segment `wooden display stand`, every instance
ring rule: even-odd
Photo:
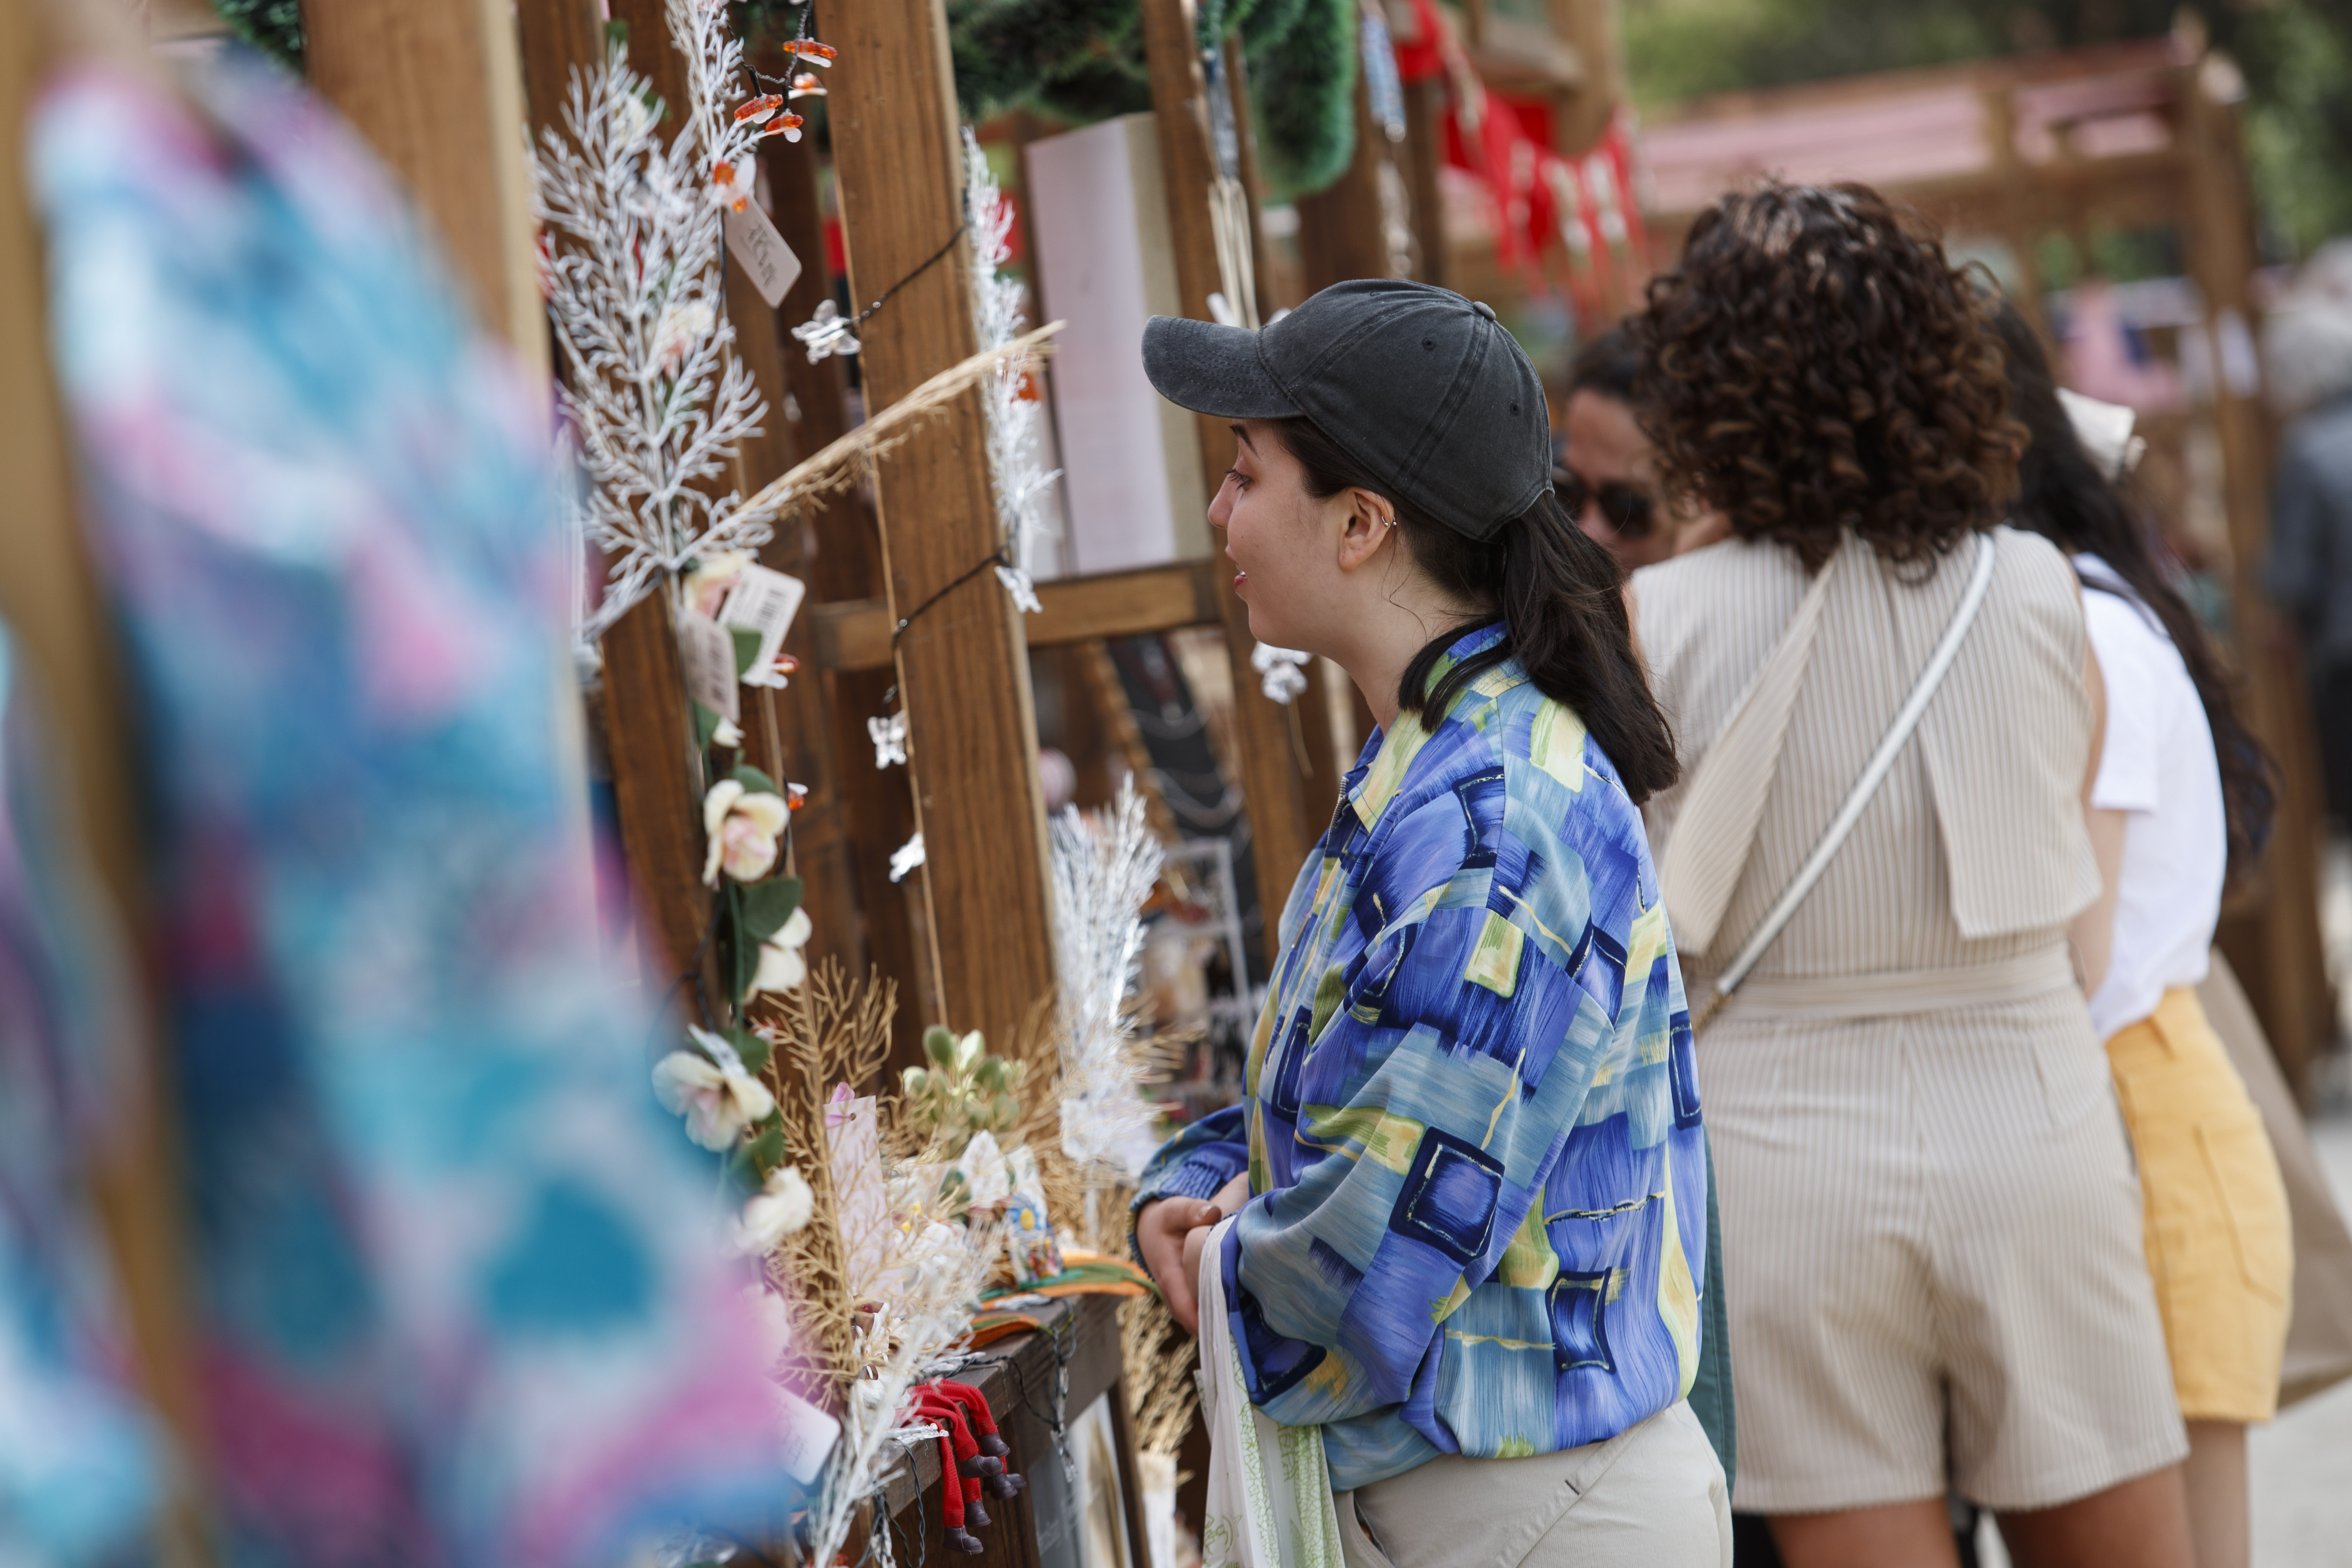
[[[1046,848],[1026,649],[1210,625],[1224,631],[1235,689],[1231,764],[1248,800],[1269,951],[1277,910],[1336,804],[1339,772],[1320,681],[1293,714],[1260,694],[1245,610],[1218,559],[1042,585],[1045,613],[1024,619],[985,574],[954,589],[914,627],[902,620],[996,546],[999,531],[978,396],[971,395],[878,467],[870,510],[845,496],[781,531],[766,560],[809,581],[813,598],[790,643],[806,667],[784,698],[751,692],[743,722],[751,761],[812,791],[793,838],[820,952],[879,963],[910,988],[903,1031],[909,1047],[927,1021],[1010,1032],[1050,993],[1054,982]],[[302,7],[312,79],[414,194],[485,321],[542,375],[550,363],[519,124],[558,129],[570,81],[603,58],[607,13],[674,115],[686,92],[657,0],[341,0]],[[976,350],[967,248],[919,268],[962,219],[963,162],[941,0],[825,0],[814,30],[841,50],[828,98],[852,299],[908,280],[860,332],[863,396],[877,408]],[[654,989],[717,992],[692,733],[667,595],[652,594],[604,637],[604,731]],[[104,805],[125,738],[98,721],[110,673],[87,572],[71,542],[69,489],[51,393],[37,355],[6,376],[5,428],[36,527],[0,571],[0,603],[63,696],[79,797]],[[977,1374],[1033,1487],[983,1536],[989,1562],[1075,1565],[1073,1520],[1054,1500],[1062,1424],[1109,1395],[1129,1564],[1147,1562],[1114,1300],[1086,1297],[1046,1309],[1042,1331],[997,1346],[996,1365]],[[1142,0],[1182,310],[1208,320],[1210,293],[1249,302],[1214,227],[1237,183],[1247,198],[1247,253],[1265,258],[1237,50],[1226,55],[1243,146],[1238,168],[1218,167],[1192,0]],[[849,426],[840,362],[809,365],[730,263],[727,299],[740,354],[770,405],[769,427],[740,452],[734,487],[748,494]],[[1394,150],[1372,130],[1360,89],[1357,165],[1314,214],[1317,283],[1397,270],[1375,196]],[[805,321],[830,291],[814,149],[769,143],[761,153],[776,222],[805,267],[781,314]],[[137,1302],[173,1300],[172,1240],[150,1223],[170,1130],[150,1127],[118,1180],[124,1258]],[[0,306],[21,326],[39,321],[37,256],[14,158],[0,179]],[[5,0],[0,100],[18,108],[63,0]],[[911,788],[864,768],[861,728],[891,686],[910,721]],[[939,1479],[929,1446],[915,1449],[887,1493],[899,1531],[930,1531]],[[169,1416],[185,1413],[171,1325],[141,1322],[149,1383]],[[929,863],[903,891],[880,879],[891,849],[919,829]],[[1202,418],[1199,458],[1211,491],[1233,459],[1225,422]],[[135,908],[138,878],[100,838],[96,858],[116,900]],[[176,37],[217,30],[194,5],[156,0]]]
[[[1337,768],[1325,753],[1301,777],[1287,713],[1259,693],[1244,610],[1213,561],[1041,585],[1046,613],[1024,619],[986,574],[953,588],[912,627],[899,622],[996,546],[999,530],[978,397],[971,395],[877,467],[871,513],[847,498],[782,531],[767,561],[810,581],[813,593],[791,643],[805,668],[781,700],[746,690],[750,760],[812,788],[793,835],[820,952],[884,963],[901,982],[907,1046],[930,1020],[1009,1033],[1049,994],[1054,981],[1045,829],[1026,648],[1214,624],[1227,628],[1235,676],[1236,767],[1250,802],[1265,907],[1277,910],[1336,798]],[[483,310],[544,364],[544,331],[503,286],[532,242],[498,152],[482,174],[483,129],[528,109],[535,127],[557,125],[570,74],[600,58],[604,35],[591,0],[520,0],[514,38],[482,25],[484,0],[347,0],[310,9],[313,55],[330,63],[404,49],[415,69],[321,72],[318,85],[352,116],[460,249]],[[976,350],[967,248],[918,271],[962,219],[963,162],[940,0],[872,0],[820,10],[814,31],[840,50],[828,97],[851,297],[863,301],[911,277],[860,332],[860,391],[877,409]],[[713,986],[691,733],[665,595],[651,595],[606,636],[604,730],[655,984]],[[1032,1489],[1001,1510],[985,1561],[1075,1564],[1071,1521],[1056,1513],[1055,1410],[1074,1417],[1108,1392],[1117,1431],[1129,1562],[1145,1556],[1114,1301],[1087,1298],[1051,1309],[1045,1331],[1002,1344],[1002,1366],[980,1375]],[[730,285],[739,348],[771,405],[770,430],[742,452],[737,488],[753,489],[847,426],[839,364],[785,353],[778,313]],[[1153,60],[1185,310],[1205,320],[1207,294],[1222,286],[1207,205],[1211,178],[1198,58],[1155,46]],[[774,218],[805,268],[782,313],[803,321],[829,292],[813,149],[771,146],[763,155]],[[633,44],[632,62],[672,105],[684,98],[659,0],[612,0]],[[891,685],[910,722],[908,773],[867,773],[862,723]],[[936,1457],[926,1446],[912,1451],[887,1500],[900,1532],[936,1531]],[[928,864],[902,891],[874,874],[908,833],[921,831]],[[1150,23],[1171,43],[1192,33],[1186,0],[1150,0]],[[1229,431],[1203,420],[1202,461],[1213,485],[1231,460]]]

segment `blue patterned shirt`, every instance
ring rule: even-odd
[[[1605,1440],[1685,1395],[1697,1368],[1706,1257],[1706,1161],[1685,994],[1639,813],[1575,712],[1540,694],[1515,658],[1474,679],[1431,730],[1424,715],[1402,714],[1350,774],[1331,829],[1302,870],[1282,916],[1283,954],[1248,1055],[1243,1103],[1203,1119],[1161,1149],[1143,1175],[1139,1199],[1209,1195],[1245,1167],[1253,1196],[1227,1237],[1223,1284],[1250,1398],[1279,1423],[1322,1426],[1335,1490],[1371,1484],[1444,1453],[1518,1458]],[[1438,670],[1497,641],[1491,626],[1458,639]]]

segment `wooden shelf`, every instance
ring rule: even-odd
[[[957,1376],[982,1393],[1013,1451],[1008,1462],[1031,1480],[1028,1488],[1011,1500],[985,1500],[995,1523],[975,1532],[987,1550],[976,1568],[1000,1563],[1045,1568],[1070,1561],[1079,1524],[1059,1472],[1061,1459],[1049,1417],[1075,1421],[1102,1394],[1109,1393],[1119,1438],[1121,1494],[1128,1510],[1131,1553],[1141,1549],[1140,1479],[1132,1471],[1120,1349],[1119,1298],[1087,1295],[1056,1300],[1035,1311],[1042,1328],[991,1345]],[[941,1470],[936,1442],[924,1442],[904,1451],[885,1483],[884,1499],[902,1544],[922,1538],[911,1552],[916,1561],[944,1559],[939,1513]],[[1067,1371],[1066,1391],[1056,1394],[1060,1373]]]
[[[1055,647],[1108,637],[1138,636],[1220,621],[1214,574],[1222,563],[1204,559],[1136,571],[1045,582],[1036,584],[1043,613],[1022,616],[1028,647]],[[886,668],[892,663],[892,622],[887,606],[877,598],[822,605],[814,609],[814,649],[818,667],[841,672]]]

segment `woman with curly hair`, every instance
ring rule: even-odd
[[[1782,1556],[1795,1565],[1954,1563],[1948,1488],[1992,1510],[2021,1564],[2118,1562],[2186,1568],[2190,1560],[2179,1463],[2187,1448],[2139,1236],[2139,1198],[2102,1055],[2069,955],[2069,925],[2102,888],[2083,812],[2102,710],[2075,575],[2049,541],[2003,525],[2022,446],[1986,299],[1948,260],[1930,229],[1865,188],[1773,186],[1724,198],[1693,226],[1679,269],[1654,281],[1635,327],[1646,354],[1640,400],[1666,487],[1725,512],[1732,538],[1634,574],[1636,634],[1687,770],[1647,806],[1667,907],[1685,963],[1717,1156],[1736,1397],[1744,1439],[1735,1503],[1769,1517]]]

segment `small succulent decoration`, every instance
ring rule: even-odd
[[[903,1107],[914,1128],[944,1150],[960,1152],[979,1131],[1007,1138],[1021,1120],[1020,1093],[1026,1068],[987,1052],[982,1035],[976,1030],[959,1037],[944,1026],[933,1026],[925,1034],[923,1046],[931,1068],[907,1068],[902,1077]]]

